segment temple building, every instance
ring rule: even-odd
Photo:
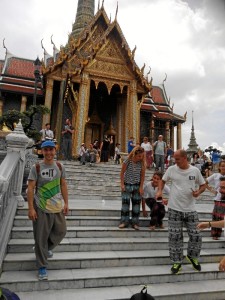
[[[95,15],[95,0],[79,0],[77,10],[75,22],[66,45],[57,50],[53,42],[53,55],[49,56],[44,48],[44,56],[42,64],[43,85],[39,82],[34,89],[34,66],[31,60],[14,57],[5,46],[6,52],[5,60],[0,60],[0,115],[5,111],[12,108],[23,111],[29,106],[33,104],[33,94],[37,99],[37,104],[43,104],[51,110],[50,115],[44,115],[40,127],[49,121],[59,144],[60,144],[62,127],[66,119],[70,118],[75,129],[73,140],[73,155],[76,155],[82,142],[89,143],[96,139],[102,141],[104,134],[114,135],[114,142],[120,142],[122,151],[127,151],[127,141],[132,135],[137,142],[147,135],[154,142],[159,134],[163,134],[165,141],[173,147],[176,143],[178,149],[182,147],[181,124],[185,122],[186,117],[175,114],[166,94],[164,82],[161,86],[153,86],[152,79],[148,80],[148,75],[144,75],[145,65],[140,69],[134,60],[136,47],[131,50],[117,21],[118,6],[113,22],[108,17],[104,8],[104,0],[100,6],[100,1]],[[176,142],[174,135],[176,128]]]

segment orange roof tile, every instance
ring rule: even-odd
[[[151,91],[151,94],[152,98],[155,103],[161,103],[166,104],[166,101],[165,101],[163,93],[161,88],[159,87],[154,86]]]
[[[30,78],[34,78],[34,65],[32,60],[25,59],[16,57],[10,57],[12,58],[8,58],[7,63],[6,69],[4,73],[6,75],[16,76],[21,77]]]

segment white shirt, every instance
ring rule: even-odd
[[[193,166],[189,165],[189,168],[184,170],[179,168],[177,165],[175,165],[168,168],[162,179],[164,182],[171,181],[170,192],[169,196],[168,207],[174,210],[179,211],[185,212],[196,211],[195,207],[195,203],[196,199],[193,197],[192,192],[198,189],[199,186],[205,184],[204,178],[203,178],[199,169]]]
[[[49,129],[47,130],[48,129],[43,129],[39,132],[42,134],[42,139],[45,139],[47,137],[51,139],[55,138],[54,137],[53,131]]]
[[[141,145],[142,148],[146,151],[151,151],[152,149],[152,147],[150,143],[149,142],[145,143],[143,142]]]
[[[144,184],[144,193],[143,197],[144,199],[151,198],[155,198],[155,196],[158,190],[158,187],[153,187],[152,185],[152,181],[149,182],[145,183]],[[170,188],[165,184],[163,191],[163,194],[169,195],[170,191]]]
[[[219,173],[215,173],[213,174],[207,178],[207,181],[209,185],[212,185],[217,192],[216,197],[215,195],[214,200],[219,201],[221,200],[221,193],[219,192],[220,180],[221,177],[225,177],[225,175],[223,175]]]

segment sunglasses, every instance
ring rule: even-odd
[[[135,154],[143,153],[144,151],[144,149],[139,149],[135,151]]]

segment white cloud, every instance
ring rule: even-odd
[[[114,20],[117,5],[118,1],[119,7],[117,18],[121,28],[131,49],[137,44],[135,60],[141,68],[145,62],[151,69],[151,75],[153,79],[153,84],[161,84],[167,73],[165,85],[168,95],[174,105],[174,112],[183,115],[187,110],[188,114],[187,122],[183,126],[183,146],[186,147],[189,142],[191,130],[191,112],[194,111],[195,130],[197,143],[203,149],[214,141],[222,146],[225,142],[224,134],[225,124],[225,108],[224,104],[225,96],[225,87],[224,83],[225,73],[225,2],[221,0],[141,0],[105,0],[104,5],[106,12]],[[52,46],[50,40],[51,34],[57,47],[67,42],[68,34],[72,29],[72,24],[75,18],[78,1],[67,0],[66,5],[59,0],[21,0],[17,2],[10,0],[0,0],[0,7],[1,14],[0,23],[0,42],[4,37],[6,45],[10,51],[19,56],[35,59],[38,54],[41,58],[43,54],[40,42],[42,38],[47,51],[52,53]],[[0,47],[0,58],[4,57],[5,50]],[[96,10],[99,2],[95,0]]]

